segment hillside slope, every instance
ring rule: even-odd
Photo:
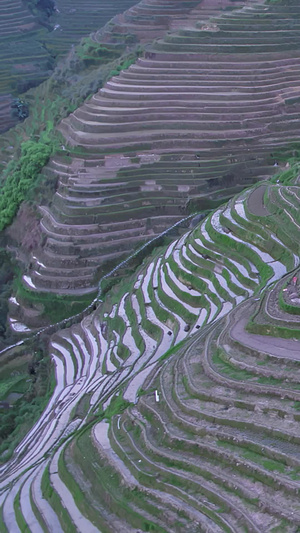
[[[155,250],[135,274],[112,289],[96,310],[79,324],[53,335],[50,350],[56,369],[56,388],[48,406],[40,419],[18,447],[13,458],[1,467],[1,512],[3,529],[18,531],[27,526],[30,531],[129,531],[166,531],[293,532],[300,524],[298,495],[299,486],[298,385],[299,359],[297,306],[292,313],[286,299],[293,297],[290,290],[283,301],[280,292],[299,264],[299,165],[277,178],[245,191],[215,211],[194,228],[166,247]],[[244,328],[255,310],[248,332]]]
[[[37,287],[31,277],[31,272],[26,273],[24,287],[15,294],[16,301],[11,310],[11,322],[15,331],[23,331],[49,323],[49,314],[46,309],[51,307],[51,300],[56,303],[56,295],[67,294],[69,301],[75,300],[80,305],[87,301],[95,291],[100,272],[143,241],[147,241],[178,220],[179,213],[212,207],[242,188],[240,176],[247,173],[243,183],[248,182],[248,162],[238,163],[235,158],[223,158],[206,162],[203,174],[209,170],[211,179],[204,182],[204,188],[208,188],[208,201],[201,197],[202,186],[193,186],[193,195],[187,198],[190,187],[182,182],[186,172],[196,185],[199,174],[200,161],[195,161],[199,156],[174,155],[171,169],[168,162],[160,162],[157,154],[142,153],[140,157],[126,157],[111,154],[105,163],[109,176],[114,176],[118,169],[126,174],[121,178],[127,181],[133,170],[137,172],[137,185],[128,187],[128,198],[132,205],[133,218],[124,225],[121,209],[127,218],[130,204],[120,205],[113,225],[90,223],[92,217],[73,217],[70,235],[66,238],[65,232],[70,233],[64,224],[57,226],[56,217],[49,208],[55,182],[60,174],[63,179],[66,163],[75,177],[85,163],[77,158],[71,159],[62,143],[61,155],[47,166],[40,182],[40,189],[42,193],[41,212],[55,227],[54,233],[46,220],[31,222],[31,209],[21,209],[16,222],[16,229],[9,232],[14,241],[11,245],[17,250],[20,245],[25,252],[32,249],[32,242],[36,242],[32,260],[26,262],[39,282]],[[55,125],[61,109],[62,117],[112,74],[127,67],[142,52],[136,42],[150,42],[153,33],[141,32],[140,28],[156,26],[156,35],[163,36],[167,28],[190,25],[189,20],[201,16],[201,20],[206,20],[213,14],[217,15],[229,6],[237,8],[224,0],[211,4],[194,2],[168,1],[163,3],[151,0],[141,2],[105,26],[101,31],[82,42],[57,68],[49,81],[27,95],[31,103],[31,114],[24,124],[10,132],[2,143],[1,157],[10,161],[12,146],[20,147],[20,139],[39,135],[43,137],[46,129]],[[152,179],[141,181],[140,172],[148,172],[149,161],[151,165],[157,161],[155,172],[164,173],[168,181],[166,189],[170,189],[170,170],[176,171],[179,185],[176,199],[169,198],[167,205],[161,205],[160,196],[161,185],[156,185]],[[96,181],[95,170],[91,161],[91,175],[86,174],[87,181],[84,186],[89,195],[99,188]],[[50,251],[47,246],[52,241],[56,249],[57,229],[64,242],[63,256],[59,258],[54,248]],[[88,204],[94,206],[95,220],[101,215],[98,200],[89,199]],[[144,198],[141,207],[138,202],[132,200],[140,189]],[[104,186],[103,193],[116,191],[119,184]],[[39,244],[46,245],[47,260],[43,261]],[[48,268],[41,277],[39,272],[35,273],[36,260],[39,267]],[[177,159],[184,160],[184,168],[177,172]],[[93,244],[97,240],[102,249],[100,258]],[[82,206],[87,203],[76,194],[75,202]],[[34,227],[37,231],[32,232],[32,240],[25,227]],[[255,161],[250,163],[249,174],[255,172]],[[155,194],[155,208],[147,199]],[[267,176],[274,168],[266,166],[264,171]],[[57,144],[57,137],[52,130],[53,142]],[[79,252],[79,245],[81,250],[78,260],[72,255]],[[184,206],[177,203],[180,196],[184,202]],[[56,268],[63,265],[58,277]],[[199,205],[193,205],[194,194]],[[162,215],[152,217],[153,211]],[[77,245],[74,240],[73,231],[77,236]],[[131,34],[130,45],[125,43]],[[45,306],[45,292],[49,303]],[[132,33],[128,34],[128,23]],[[136,221],[136,215],[143,217]],[[45,231],[50,238],[46,240]],[[246,4],[254,4],[250,0]]]
[[[154,0],[142,0],[136,4],[134,0],[123,0],[117,4],[92,1],[85,5],[78,0],[71,3],[65,0],[57,3],[56,11],[51,14],[49,32],[41,31],[32,35],[41,38],[44,49],[51,57],[55,66],[48,79],[38,87],[27,91],[24,98],[29,106],[29,118],[5,134],[0,136],[0,168],[2,173],[6,165],[20,148],[20,139],[41,135],[49,121],[53,126],[99,89],[103,84],[103,80],[108,78],[111,70],[114,70],[139,50],[140,46],[153,41],[153,36],[151,28],[155,28],[155,36],[160,37],[175,24],[184,25],[192,9],[199,4],[199,0],[167,0],[163,2]],[[217,0],[218,8],[214,7],[212,12],[216,13],[230,2],[230,0]],[[23,73],[24,79],[14,96],[20,95],[22,83],[25,91],[27,66]],[[17,56],[5,65],[13,69],[13,62],[17,60]],[[26,47],[24,43],[17,53],[26,53]],[[34,61],[34,54],[30,53],[27,57],[28,61]],[[97,28],[97,32],[87,33],[93,28]],[[11,111],[8,106],[5,112],[10,115]],[[206,17],[212,11],[205,9]],[[22,72],[22,62],[19,66]],[[11,81],[11,76],[6,81]]]
[[[0,58],[1,62],[0,81],[0,134],[18,123],[18,119],[12,117],[11,104],[14,98],[18,97],[30,88],[39,85],[50,76],[58,60],[69,51],[70,47],[78,43],[82,37],[106,24],[116,14],[127,9],[134,4],[136,0],[120,0],[116,3],[93,0],[84,3],[80,0],[65,1],[57,0],[55,4],[55,9],[49,17],[44,10],[36,10],[35,15],[28,8],[35,3],[18,0],[11,1],[1,0],[0,5],[1,51]]]
[[[281,4],[266,6],[258,4],[225,12],[216,18],[201,20],[201,5],[194,18],[189,17],[189,28],[170,33],[147,48],[146,54],[128,69],[111,78],[100,91],[62,122],[59,129],[67,139],[62,152],[53,159],[45,170],[45,175],[58,176],[58,187],[50,208],[42,208],[41,228],[44,238],[44,245],[33,252],[30,271],[24,279],[27,287],[36,291],[70,294],[80,294],[95,290],[99,266],[128,253],[133,247],[157,234],[196,208],[202,209],[233,194],[252,182],[266,178],[275,171],[276,160],[271,156],[273,149],[297,138],[299,126],[299,42],[298,29],[300,10],[295,3],[288,7]]]

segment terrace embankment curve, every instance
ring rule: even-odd
[[[293,215],[298,188],[295,169],[279,178],[243,192],[211,214],[197,226],[169,245],[153,252],[136,273],[113,288],[99,308],[78,324],[51,337],[50,351],[56,368],[56,386],[52,399],[38,422],[18,447],[12,459],[0,467],[1,520],[8,529],[14,521],[36,531],[77,531],[139,531],[189,531],[270,532],[277,528],[286,533],[291,533],[300,523],[298,499],[299,483],[299,358],[295,356],[295,315],[279,297],[282,282],[296,287],[295,277],[299,264],[299,226]],[[279,301],[280,324],[268,322],[272,297]],[[251,213],[251,196],[258,195],[265,214]],[[288,355],[284,359],[274,337],[278,336]],[[247,323],[247,332],[241,327]]]
[[[14,330],[23,333],[30,328],[44,325],[50,319],[43,314],[43,296],[45,292],[54,294],[68,294],[70,298],[85,299],[94,291],[99,277],[97,272],[103,263],[115,263],[120,257],[124,257],[142,242],[148,241],[178,221],[178,214],[194,211],[196,207],[191,205],[186,196],[190,188],[188,184],[179,184],[175,199],[171,189],[167,205],[161,206],[159,198],[162,185],[157,185],[150,174],[149,180],[141,167],[150,164],[150,172],[154,162],[159,163],[159,156],[143,153],[141,157],[129,158],[120,154],[112,154],[105,162],[108,176],[113,177],[118,170],[122,173],[121,182],[98,183],[95,173],[103,161],[95,161],[87,162],[91,167],[87,174],[85,168],[86,164],[78,158],[72,159],[67,156],[62,144],[62,157],[55,158],[45,171],[46,181],[65,176],[71,172],[74,176],[83,173],[87,179],[84,188],[90,199],[86,198],[87,214],[92,206],[94,214],[98,213],[99,202],[96,198],[99,193],[111,195],[116,199],[120,185],[124,189],[133,170],[136,170],[135,184],[129,184],[125,191],[126,197],[131,203],[123,206],[119,203],[113,225],[97,224],[99,217],[91,217],[97,222],[91,224],[91,218],[81,217],[76,214],[70,221],[70,229],[66,229],[65,223],[60,223],[54,213],[44,206],[40,209],[44,219],[36,236],[38,241],[42,233],[42,248],[48,234],[51,250],[46,263],[40,256],[40,250],[34,250],[32,260],[27,262],[30,268],[34,265],[42,269],[47,265],[48,271],[42,281],[38,271],[32,275],[42,282],[38,289],[30,272],[26,273],[24,288],[27,293],[33,289],[36,293],[28,302],[19,292],[13,300],[11,319],[15,325]],[[114,19],[96,34],[91,36],[77,53],[85,51],[84,56],[89,62],[88,43],[93,49],[92,40],[99,53],[108,45],[110,50],[120,54],[125,45],[130,51],[137,41],[145,43],[154,38],[145,31],[152,21],[156,28],[156,36],[162,36],[172,25],[175,20],[177,26],[183,24],[192,8],[198,5],[197,1],[188,2],[174,1],[158,2],[149,0],[140,3]],[[154,172],[163,173],[170,184],[171,173],[176,173],[180,183],[182,172],[194,173],[198,171],[200,163],[189,156],[184,169],[177,169],[176,153],[171,168],[169,163],[162,162]],[[216,163],[219,175],[223,164],[225,179],[216,179],[209,181],[212,188],[230,186],[227,195],[240,188],[240,184],[232,183],[232,173],[225,173],[228,161],[222,157]],[[204,1],[201,5],[201,16],[203,20],[225,8],[227,2],[219,2],[208,8]],[[6,141],[5,157],[11,158],[11,150],[16,139],[12,131]],[[83,206],[81,199],[82,187],[79,182],[75,186],[75,200],[77,207]],[[49,85],[44,84],[43,88],[36,92],[37,100],[42,102],[49,89]],[[235,169],[236,176],[243,175],[246,164],[236,162]],[[59,257],[54,248],[57,237],[63,241]],[[135,36],[134,40],[126,45],[128,35],[128,23]],[[210,162],[208,154],[209,178],[214,172],[214,161]],[[19,136],[27,135],[26,123],[23,130],[18,128]],[[139,191],[144,198],[141,204],[135,200]],[[79,251],[79,246],[83,252],[77,260],[72,256]],[[19,214],[17,225],[23,228],[22,215]],[[126,210],[126,222],[125,226],[120,210]],[[38,116],[45,111],[38,106],[35,112]],[[67,40],[70,36],[65,27],[63,34]],[[205,207],[212,207],[216,203],[209,201],[209,206],[205,201]],[[182,194],[185,200],[182,206],[179,199]],[[72,25],[73,15],[74,8],[68,22]],[[71,7],[66,4],[63,15]],[[79,240],[75,244],[73,231]],[[51,113],[47,117],[50,121],[54,118]],[[56,265],[61,269],[58,277]],[[100,202],[109,202],[108,197]],[[98,241],[98,250],[93,248]],[[225,195],[213,194],[218,198]],[[28,246],[21,240],[20,245]],[[58,194],[64,203],[63,195]],[[55,85],[55,74],[52,80]],[[249,173],[255,172],[253,167]],[[74,280],[79,275],[80,279]]]
[[[200,208],[233,194],[252,182],[267,178],[275,171],[274,160],[270,155],[274,149],[297,137],[299,126],[298,88],[299,84],[299,43],[297,31],[300,13],[297,4],[286,6],[279,4],[266,6],[257,3],[247,7],[224,12],[204,23],[201,19],[201,5],[189,22],[189,28],[170,33],[148,46],[145,55],[117,77],[113,77],[99,92],[61,123],[60,130],[67,140],[60,155],[52,159],[45,172],[58,177],[58,187],[50,208],[42,208],[41,226],[44,245],[33,252],[30,270],[24,279],[25,286],[35,291],[71,294],[95,290],[97,282],[97,271],[101,265],[129,253],[133,246],[150,238],[181,218],[196,200]],[[278,48],[277,38],[280,33],[281,42]]]

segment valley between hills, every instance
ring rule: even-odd
[[[300,260],[299,256],[300,146],[300,7],[296,0],[148,0],[98,4],[91,0],[86,5],[60,0],[47,16],[32,5],[28,15],[57,55],[45,77],[18,92],[19,106],[27,106],[28,116],[9,121],[9,105],[0,109],[6,123],[0,138],[0,416],[0,531],[4,533],[102,533],[150,531],[160,533],[296,533],[300,531]],[[9,7],[0,1],[1,23],[8,43],[17,19],[24,23],[25,4],[17,1]],[[52,29],[61,14],[66,30]],[[27,35],[29,48],[35,42]]]

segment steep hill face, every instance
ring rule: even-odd
[[[138,53],[137,41],[144,44],[153,38],[151,33],[141,32],[141,28],[156,27],[156,35],[163,35],[168,27],[188,25],[190,16],[195,19],[198,2],[180,2],[179,0],[160,3],[148,0],[140,3],[112,21],[96,34],[85,40],[57,68],[50,80],[38,89],[29,93],[27,97],[36,103],[31,106],[32,112],[30,118],[20,127],[6,136],[1,155],[9,161],[11,157],[12,146],[17,145],[31,133],[31,137],[43,131],[43,127],[39,129],[39,119],[43,116],[43,126],[55,123],[59,108],[64,114],[66,108],[75,103],[89,87],[97,87],[103,83],[103,78],[111,77],[112,73],[127,66]],[[55,254],[51,260],[51,271],[47,273],[47,280],[33,295],[34,281],[25,284],[26,298],[31,290],[29,303],[18,290],[17,301],[13,300],[11,319],[14,330],[21,331],[47,323],[49,317],[45,310],[43,290],[54,295],[67,291],[71,299],[87,300],[96,288],[99,266],[115,261],[134,247],[142,240],[147,240],[178,220],[178,212],[197,209],[190,204],[186,206],[166,206],[166,213],[153,221],[148,215],[152,208],[150,203],[150,208],[146,211],[138,209],[137,213],[141,213],[147,216],[140,221],[135,218],[125,227],[118,214],[114,219],[120,223],[114,225],[113,234],[106,225],[93,224],[92,231],[96,238],[100,238],[103,245],[103,257],[101,261],[89,244],[95,237],[90,235],[91,225],[85,223],[85,219],[78,219],[76,232],[82,237],[82,263],[80,270],[86,280],[80,279],[73,288],[73,279],[79,272],[73,273],[74,258],[68,258],[69,251],[61,259],[67,268],[71,284],[65,277],[63,268],[60,283],[50,286],[57,276],[53,260],[60,262],[60,258]],[[159,163],[159,156],[143,153],[141,157],[129,158],[119,154],[116,158],[112,155],[107,162],[108,170],[114,174],[121,167],[121,171],[132,173],[133,167],[138,171],[141,164],[158,162],[157,171],[169,173],[168,165]],[[209,182],[209,188],[227,187],[225,195],[229,196],[241,186],[234,183],[232,173],[224,173],[224,179],[215,178]],[[64,172],[65,165],[60,166],[60,156],[51,170],[52,164],[45,171],[45,188],[48,192],[47,203],[54,186],[47,187],[58,177],[57,170]],[[28,225],[36,227],[39,222],[26,221],[26,209],[20,211],[17,221],[17,230],[10,233],[19,239],[20,233],[25,234]],[[228,5],[226,1],[217,2],[209,7],[205,2],[201,3],[201,16],[204,21],[213,13],[217,14]],[[150,178],[142,187],[139,174],[137,174],[138,186],[130,187],[129,192],[137,191],[141,188],[145,196],[152,191],[158,196],[160,189]],[[40,229],[21,239],[20,244],[27,249],[28,242],[39,242],[42,233],[41,241],[45,243],[43,220]],[[64,156],[67,152],[63,144],[61,154],[75,172],[85,163],[76,159],[70,164],[71,158]],[[200,166],[200,161],[189,161],[189,155],[185,166],[192,175]],[[226,158],[212,162],[210,172],[220,171],[222,165],[227,166]],[[45,264],[40,257],[40,250],[34,250],[33,261],[29,262],[31,269],[37,260],[41,266]],[[224,194],[212,194],[218,200],[205,202],[204,208],[213,207]],[[179,193],[187,193],[189,187],[184,184],[179,184]],[[117,63],[109,63],[122,52],[126,54]],[[159,198],[156,198],[155,212],[160,211]],[[236,169],[242,171],[246,165],[237,163]],[[85,187],[95,190],[95,183],[90,182]],[[175,154],[173,167],[175,173],[178,159]],[[40,209],[47,215],[49,211],[45,206]],[[180,155],[179,159],[185,160],[185,156]],[[29,280],[30,276],[26,275],[25,280]],[[94,73],[98,73],[98,82]],[[144,203],[149,205],[147,198]],[[110,243],[113,236],[114,244]],[[53,219],[55,226],[57,221]]]
[[[201,5],[188,20],[188,28],[171,33],[153,43],[136,63],[107,82],[106,86],[60,124],[60,129],[66,140],[62,153],[53,159],[45,171],[58,177],[58,188],[50,208],[42,208],[41,228],[44,235],[44,245],[33,253],[30,270],[24,279],[28,289],[58,293],[80,294],[95,290],[97,283],[97,271],[105,261],[115,259],[128,252],[136,245],[159,233],[193,209],[193,200],[201,198],[198,207],[205,208],[211,199],[224,199],[251,182],[264,179],[273,173],[275,160],[270,155],[272,150],[298,137],[299,123],[299,8],[295,5],[283,6],[279,4],[267,6],[256,4],[226,12],[215,18],[201,18]]]
[[[94,0],[90,0],[86,2],[79,0],[55,0],[56,10],[52,18],[52,22],[56,30],[48,34],[45,39],[46,46],[52,50],[59,57],[67,53],[74,44],[78,43],[81,38],[86,37],[89,33],[101,28],[119,13],[128,9],[136,3],[134,0],[120,0],[116,3],[103,0],[100,2]]]
[[[136,0],[119,0],[118,3],[93,0],[86,2],[79,0],[56,0],[55,8],[50,17],[44,9],[30,11],[30,6],[34,6],[35,2],[16,0],[9,2],[5,0],[0,1],[1,34],[0,38],[1,50],[0,58],[1,62],[0,83],[0,134],[18,123],[18,119],[12,117],[11,105],[14,98],[19,96],[30,88],[38,85],[50,76],[57,61],[64,54],[86,34],[101,27],[120,11],[127,9],[134,4]]]
[[[188,532],[295,532],[300,524],[299,501],[299,340],[299,279],[299,165],[272,180],[248,189],[215,211],[194,228],[166,247],[155,250],[132,277],[125,279],[108,293],[98,308],[81,322],[52,336],[49,350],[56,368],[56,386],[50,402],[40,419],[18,447],[12,459],[0,467],[0,501],[2,530],[18,531],[28,527],[30,531],[101,532],[129,531]]]
[[[130,43],[129,35],[133,39],[135,39],[142,43],[146,43],[160,37],[168,30],[188,25],[190,18],[193,22],[198,9],[201,13],[201,18],[208,18],[217,14],[218,10],[222,10],[232,5],[231,0],[203,0],[200,2],[197,0],[166,0],[158,2],[154,0],[142,0],[127,11],[119,14],[103,28],[92,34],[92,40],[95,42],[105,42],[113,44],[127,37]]]
[[[10,301],[10,324],[21,340],[0,352],[0,532],[106,533],[151,531],[161,533],[297,533],[300,529],[299,361],[300,283],[299,233],[300,163],[289,162],[283,173],[273,152],[299,137],[299,7],[297,1],[230,3],[223,1],[184,2],[173,0],[144,0],[88,39],[85,49],[94,53],[92,42],[118,48],[123,43],[158,38],[133,65],[109,79],[105,86],[59,125],[64,138],[59,152],[44,170],[44,176],[59,180],[51,205],[41,207],[41,221],[35,220],[32,206],[25,206],[19,215],[27,245],[33,249],[30,264]],[[180,236],[161,244],[167,228],[174,228],[181,227]],[[118,264],[107,275],[100,275],[108,261]],[[146,240],[151,246],[132,252]],[[45,308],[53,325],[46,328]],[[207,208],[208,214],[188,215]],[[298,147],[290,144],[295,158]]]
[[[49,29],[29,34],[29,44],[40,39],[36,46],[38,51],[41,40],[45,54],[51,56],[53,71],[49,71],[47,80],[34,89],[27,91],[23,97],[29,107],[29,118],[5,134],[0,136],[0,167],[1,173],[13,156],[12,149],[16,152],[20,149],[20,139],[39,136],[49,123],[56,125],[66,114],[75,109],[88,97],[97,91],[116,68],[130,59],[135,55],[141,44],[152,42],[154,36],[151,28],[155,28],[155,37],[162,36],[173,24],[182,25],[193,8],[199,4],[199,0],[191,0],[184,2],[180,0],[170,0],[158,3],[153,0],[142,1],[134,5],[136,0],[122,0],[119,4],[93,1],[84,4],[79,0],[71,3],[64,0],[57,3],[48,22]],[[34,79],[31,75],[29,66],[23,67],[20,62],[21,73],[24,79],[18,81],[19,86],[18,91],[13,84],[14,96],[20,96],[20,93],[34,83]],[[4,114],[11,118],[10,101],[3,97],[3,126],[5,130]],[[13,59],[4,58],[7,69],[14,68]],[[22,42],[22,47],[15,56],[26,54],[26,45]],[[34,61],[35,53],[27,51],[27,61]],[[6,79],[7,83],[16,81],[11,76]],[[89,35],[88,31],[96,27],[97,31]],[[35,9],[36,15],[40,15],[41,11]],[[220,7],[227,2],[222,0]],[[206,16],[210,15],[206,9]],[[115,64],[110,65],[115,59]]]

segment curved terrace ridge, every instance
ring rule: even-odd
[[[254,3],[211,17],[209,26],[201,20],[201,6],[190,13],[190,27],[171,32],[147,47],[147,51],[130,68],[111,78],[102,89],[61,123],[60,130],[67,140],[62,150],[45,169],[45,174],[58,177],[58,187],[50,207],[41,209],[43,242],[32,254],[31,267],[24,277],[25,287],[30,290],[58,294],[84,294],[95,289],[99,272],[104,264],[126,255],[132,248],[156,235],[184,216],[194,204],[200,206],[227,198],[254,181],[265,179],[274,172],[274,159],[270,155],[273,149],[297,137],[299,126],[298,100],[299,74],[299,44],[297,34],[300,12],[298,6],[268,5]],[[278,49],[277,37],[280,33],[281,45]]]
[[[26,524],[30,530],[83,531],[139,531],[241,531],[270,532],[279,527],[287,533],[299,526],[298,493],[299,488],[298,385],[299,353],[294,320],[289,321],[288,295],[276,308],[283,309],[281,324],[269,323],[270,303],[282,289],[294,284],[299,267],[299,238],[299,226],[293,218],[294,202],[290,199],[298,195],[297,170],[292,169],[281,177],[246,190],[216,210],[177,240],[153,252],[134,275],[113,288],[95,311],[81,322],[52,336],[50,350],[56,370],[56,385],[52,398],[40,419],[17,448],[12,459],[0,467],[0,485],[1,521],[9,531],[13,524]]]

